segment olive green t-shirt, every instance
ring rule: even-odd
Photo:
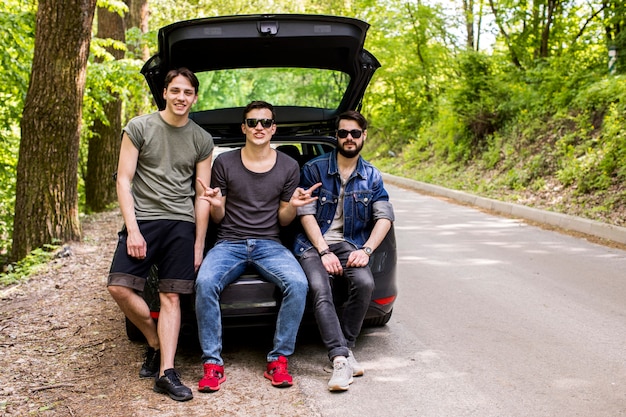
[[[158,112],[133,118],[122,131],[127,133],[131,141],[139,151],[136,171],[132,185],[137,220],[177,220],[195,222],[193,199],[195,194],[195,165],[210,156],[214,146],[211,135],[190,119],[185,126],[175,127],[167,124]]]

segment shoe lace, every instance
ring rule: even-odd
[[[272,365],[273,366],[270,372],[270,373],[274,375],[281,374],[288,374],[288,363],[285,357],[280,357],[278,360],[273,362]]]
[[[181,381],[180,380],[180,376],[178,372],[174,370],[166,370],[165,375],[170,381],[173,385],[177,386],[182,385]]]
[[[205,364],[205,370],[204,368],[206,378],[214,378],[221,379],[223,375],[223,374],[218,366],[210,364]]]

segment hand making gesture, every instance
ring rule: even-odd
[[[315,184],[306,190],[302,188],[298,187],[294,192],[290,200],[290,204],[294,207],[301,207],[306,205],[318,199],[318,197],[313,197],[312,194],[313,191],[318,188],[323,184],[321,182]]]

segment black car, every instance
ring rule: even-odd
[[[252,100],[264,100],[273,104],[277,114],[277,130],[271,142],[276,149],[290,155],[301,164],[336,148],[335,121],[337,115],[347,110],[359,110],[367,85],[380,64],[374,56],[363,48],[369,24],[353,18],[316,15],[273,14],[214,17],[178,22],[159,29],[158,37],[158,53],[148,60],[142,69],[158,108],[164,108],[163,92],[165,75],[171,68],[186,67],[195,72],[200,81],[199,99],[189,116],[212,135],[216,146],[215,154],[225,150],[242,146],[246,142],[241,130],[243,108]],[[280,294],[273,284],[264,281],[251,268],[238,280],[225,289],[220,300],[224,325],[249,325],[274,323],[280,301]],[[366,318],[365,325],[384,325],[389,321],[397,294],[396,279],[396,247],[393,227],[384,242],[371,256],[370,265],[377,285]],[[155,267],[143,295],[157,319],[159,307],[154,278],[158,273]],[[336,277],[333,282],[338,307],[346,299],[348,289],[344,279]],[[300,224],[297,220],[282,231],[283,243],[290,248]],[[194,330],[193,296],[184,309],[183,330],[187,324]],[[127,319],[127,332],[130,339],[141,339],[141,333]],[[214,243],[214,225],[209,225],[207,249]]]

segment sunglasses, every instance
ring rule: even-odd
[[[269,128],[273,125],[274,121],[273,119],[266,119],[268,118],[261,119],[247,118],[249,119],[245,119],[245,121],[246,125],[250,128],[254,128],[260,123],[263,128]]]
[[[345,138],[350,134],[353,138],[357,139],[361,137],[362,133],[362,131],[357,129],[347,130],[343,129],[339,129],[338,131],[337,129],[337,136],[340,138]]]

